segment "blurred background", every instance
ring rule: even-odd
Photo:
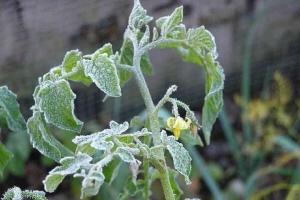
[[[209,199],[286,199],[293,200],[300,199],[300,143],[300,21],[300,0],[141,0],[142,5],[148,10],[149,15],[156,18],[170,14],[177,6],[184,5],[184,22],[188,28],[203,25],[215,35],[220,62],[224,69],[226,76],[224,94],[225,105],[219,119],[214,127],[211,145],[197,149],[190,149],[194,159],[193,180],[192,185],[183,189],[192,197],[200,197],[204,200]],[[133,4],[133,0],[55,0],[49,1],[27,0],[0,0],[0,85],[6,85],[17,94],[23,115],[27,118],[31,115],[30,106],[33,105],[32,94],[39,77],[62,62],[65,52],[72,49],[80,49],[85,55],[93,52],[106,42],[112,43],[116,50],[121,46],[123,33],[127,24],[127,20]],[[191,65],[184,63],[173,51],[155,50],[150,53],[155,75],[147,78],[154,100],[158,101],[172,83],[179,86],[175,96],[188,104],[200,116],[204,96],[203,73]],[[121,122],[141,113],[144,109],[142,100],[134,81],[130,81],[123,90],[123,97],[116,99],[110,98],[103,104],[104,95],[95,86],[87,87],[76,84],[71,85],[77,95],[76,104],[76,116],[86,123],[85,128],[88,132],[105,128],[111,119]],[[54,164],[40,155],[33,149],[28,157],[18,165],[25,170],[7,170],[0,184],[0,193],[14,185],[31,189],[42,189],[42,180]],[[69,179],[50,198],[55,199],[78,199],[78,183]],[[108,185],[103,188],[111,192],[98,199],[114,199],[114,189]],[[61,138],[66,144],[73,137],[69,135]],[[153,199],[162,199],[160,192],[153,194]],[[11,145],[16,145],[17,140],[9,141]],[[152,186],[160,191],[159,184]],[[6,139],[5,132],[1,139]]]

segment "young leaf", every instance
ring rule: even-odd
[[[71,72],[74,67],[76,66],[77,62],[81,60],[82,56],[81,52],[78,50],[70,50],[72,51],[68,51],[65,56],[63,60],[62,66],[63,72]]]
[[[74,74],[68,77],[68,81],[69,80],[82,83],[87,86],[91,85],[92,81],[93,82],[90,77],[86,76],[85,72],[84,71],[84,67],[82,59],[81,61],[78,61],[76,65],[76,71],[78,71]]]
[[[7,149],[1,142],[0,145],[0,175],[1,177],[4,169],[7,165],[9,161],[13,158],[13,154],[8,150]]]
[[[153,18],[149,16],[147,16],[147,12],[141,5],[139,0],[134,0],[134,6],[131,13],[129,17],[128,25],[131,29],[135,30],[136,29],[141,29],[143,26],[148,24]]]
[[[191,160],[192,160],[188,152],[183,146],[181,143],[177,142],[173,136],[167,136],[165,132],[162,132],[161,137],[162,141],[166,146],[167,150],[168,150],[172,157],[175,169],[185,177],[185,180],[187,184],[190,184],[191,182],[189,178],[189,175],[191,171]]]
[[[0,107],[2,115],[1,118],[6,119],[6,123],[8,127],[11,131],[16,132],[24,131],[26,128],[26,124],[24,119],[20,111],[19,106],[19,105],[16,99],[16,95],[10,91],[7,87],[8,86],[4,86],[0,87]]]
[[[113,97],[117,97],[121,96],[121,92],[120,83],[115,64],[112,59],[109,58],[107,54],[100,54],[95,57],[95,60],[89,61],[91,60],[85,60],[84,62],[85,74],[91,78],[98,88],[104,92],[109,96]]]
[[[92,56],[92,60],[96,60],[97,59],[99,55],[103,54],[107,54],[107,55],[109,58],[112,54],[113,56],[113,52],[112,45],[110,43],[107,43],[105,44],[100,48],[94,52]]]
[[[212,53],[214,59],[217,57],[215,40],[212,34],[207,30],[206,30],[204,26],[202,26],[194,29],[192,28],[188,30],[187,35],[187,41],[190,46],[195,49],[197,53],[201,56],[206,56],[207,53]]]
[[[164,37],[165,36],[170,32],[173,30],[172,29],[181,23],[183,18],[183,6],[179,6],[181,7],[176,8],[172,14],[168,17],[163,19],[161,27],[161,33]],[[159,21],[158,22],[159,24]]]
[[[76,96],[71,89],[69,83],[64,80],[59,80],[54,82],[48,81],[42,84],[40,89],[37,94],[36,101],[40,109],[44,114],[46,122],[54,125],[59,128],[70,131],[76,132],[80,132],[83,124],[80,120],[77,119],[74,113],[74,100]]]

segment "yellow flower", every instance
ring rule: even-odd
[[[179,117],[169,117],[167,121],[167,125],[169,129],[173,132],[174,135],[176,140],[178,140],[180,136],[181,131],[184,130],[189,129],[191,125],[191,120],[188,118],[187,117],[185,121],[183,118]]]

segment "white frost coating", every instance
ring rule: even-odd
[[[100,148],[99,150],[103,150],[103,147],[100,147],[99,144],[111,146],[111,144],[104,144],[107,143],[105,140],[110,137],[115,135],[119,135],[123,133],[129,128],[129,123],[127,122],[122,123],[124,124],[118,124],[117,122],[113,121],[111,121],[110,124],[110,129],[104,129],[103,131],[95,133],[89,135],[85,135],[77,136],[72,140],[72,142],[78,145],[81,145],[91,143],[91,146],[97,149]]]
[[[44,114],[46,122],[54,125],[59,128],[70,131],[76,132],[80,132],[83,124],[84,123],[77,119],[74,113],[74,100],[76,96],[73,92],[68,82],[64,80],[59,80],[54,82],[50,81],[47,81],[42,84],[37,94],[36,103],[38,103],[38,107]]]
[[[207,30],[206,30],[204,26],[202,26],[194,29],[192,28],[187,31],[187,40],[190,45],[201,55],[204,56],[209,52],[213,53],[214,59],[217,55],[216,50],[216,46],[214,38],[212,34]]]
[[[106,142],[108,141],[100,140],[96,140],[92,142],[91,145],[94,148],[98,150],[107,151],[105,152],[110,152],[114,145],[114,143],[110,141]]]
[[[174,136],[167,136],[164,130],[161,134],[161,139],[164,144],[168,150],[172,157],[175,169],[185,177],[185,182],[188,184],[192,183],[191,182],[189,178],[189,175],[191,171],[191,162],[192,160],[188,152],[183,146],[183,145],[175,140]]]
[[[128,163],[135,162],[136,162],[136,160],[134,156],[134,154],[138,154],[139,153],[139,149],[135,148],[125,147],[118,147],[114,153],[120,157],[123,161]]]
[[[83,60],[84,71],[85,71],[86,76],[89,76],[100,90],[101,90],[109,96],[113,97],[117,97],[121,96],[121,91],[120,82],[115,64],[113,60],[109,58],[107,54],[100,54],[94,59],[96,60]]]
[[[28,119],[27,124],[27,128],[31,143],[33,146],[35,148],[44,155],[58,162],[61,158],[61,153],[54,140],[48,132],[47,127],[45,127],[45,123],[42,119],[42,115],[40,112],[36,111],[32,114],[34,115]]]
[[[89,163],[93,160],[92,159],[89,155],[79,152],[76,156],[66,157],[60,160],[61,166],[56,167],[52,170],[49,173],[43,182],[45,190],[45,191],[50,192],[54,192],[55,190],[58,186],[63,180],[66,175],[68,175],[76,173],[79,169],[88,167],[92,164]]]
[[[22,192],[20,188],[16,187],[12,188],[13,195],[14,195],[12,199],[13,200],[22,200],[23,199],[22,196]]]
[[[142,28],[142,27],[150,22],[153,18],[147,15],[147,11],[141,5],[139,0],[135,0],[134,2],[134,6],[131,13],[129,17],[128,24],[128,26],[132,29],[138,29]]]

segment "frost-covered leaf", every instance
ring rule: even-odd
[[[82,56],[81,52],[78,50],[70,50],[72,51],[68,51],[65,56],[63,60],[62,66],[63,72],[71,72],[74,67],[76,66],[77,62],[81,60]]]
[[[26,130],[26,124],[24,119],[20,111],[19,105],[16,99],[17,98],[15,94],[8,89],[7,86],[4,86],[0,87],[0,100],[1,118],[6,120],[6,124],[11,131],[16,132],[22,131]]]
[[[133,46],[131,41],[127,38],[125,38],[123,42],[123,44],[121,48],[120,60],[118,61],[122,64],[126,64],[130,66],[134,65],[133,64]],[[151,75],[152,73],[152,65],[149,59],[149,58],[148,54],[144,54],[141,58],[141,60],[140,64],[142,72],[147,75]],[[119,68],[118,73],[121,87],[123,87],[128,80],[132,77],[132,73],[127,71],[128,70],[120,69]]]
[[[202,127],[204,134],[206,142],[208,145],[210,142],[210,137],[212,128],[214,123],[215,123],[216,119],[222,108],[223,104],[223,95],[224,79],[225,79],[224,75],[223,70],[219,64],[219,63],[214,61],[213,56],[212,54],[208,54],[205,61],[205,69],[206,73],[205,90],[206,94],[203,108],[202,113]]]
[[[200,55],[204,56],[209,52],[211,52],[215,59],[217,55],[216,51],[216,47],[215,40],[212,34],[207,30],[206,30],[204,26],[202,26],[194,29],[192,28],[188,30],[187,35],[187,40],[188,44],[192,46],[198,53]]]
[[[180,24],[175,27],[175,28],[168,32],[168,34],[163,36],[163,40],[157,47],[164,48],[175,48],[179,53],[185,61],[193,63],[198,65],[204,68],[206,74],[205,79],[206,79],[205,86],[205,100],[203,108],[202,119],[202,125],[206,143],[209,144],[212,127],[222,107],[223,103],[223,97],[222,97],[224,81],[224,74],[222,68],[216,60],[217,56],[215,40],[212,34],[202,26],[194,29],[189,29],[185,34],[185,29],[184,25]],[[157,25],[162,28],[164,24],[168,21],[169,17],[163,17],[157,21]]]
[[[81,145],[96,142],[104,141],[109,137],[110,137],[114,135],[119,135],[125,132],[129,127],[128,121],[121,124],[116,123],[118,122],[112,121],[110,123],[110,128],[108,129],[104,129],[103,131],[94,133],[89,135],[85,135],[77,136],[72,140],[72,142],[78,145]],[[97,145],[96,143],[95,146]]]
[[[91,85],[92,81],[93,82],[90,77],[86,76],[84,69],[84,64],[85,60],[82,60],[77,62],[76,67],[74,70],[76,70],[76,73],[68,77],[68,81],[69,80],[82,83],[87,86]]]
[[[92,56],[92,60],[96,60],[99,55],[106,54],[108,56],[109,56],[113,55],[113,51],[112,46],[110,43],[107,43],[105,44],[100,48],[94,52]]]
[[[182,144],[175,140],[176,139],[172,136],[167,136],[165,132],[162,132],[161,137],[163,144],[166,145],[167,150],[168,150],[172,157],[175,169],[185,177],[185,180],[187,184],[191,184],[190,183],[189,175],[191,171],[191,162],[192,160],[188,152],[183,146]]]
[[[153,18],[147,15],[147,11],[141,5],[139,0],[134,0],[134,6],[131,13],[129,17],[128,26],[132,29],[141,29],[143,26],[148,24],[152,19]]]
[[[61,66],[62,72],[62,74],[64,74],[72,72],[77,72],[67,78],[69,79],[67,80],[71,80],[76,82],[80,82],[88,86],[92,83],[92,80],[88,77],[85,75],[84,70],[83,64],[82,53],[78,50],[70,50],[72,51],[68,51],[65,56],[63,62]]]
[[[96,140],[91,143],[91,147],[92,147],[98,150],[106,151],[110,152],[110,151],[113,147],[114,146],[113,142],[109,141],[108,142],[103,140]]]
[[[4,169],[7,165],[9,161],[13,158],[13,154],[0,142],[0,175],[1,177]]]
[[[35,111],[32,117],[28,119],[27,124],[27,129],[30,136],[31,143],[33,146],[35,148],[41,153],[46,156],[56,161],[58,163],[62,156],[66,156],[71,154],[70,153],[66,148],[51,135],[47,126],[43,118],[42,113]]]
[[[107,54],[100,54],[95,57],[95,58],[96,59],[91,61],[87,60],[84,62],[85,74],[91,78],[98,88],[107,94],[108,96],[117,97],[121,96],[121,92],[120,83],[115,64],[113,60],[109,58]]]
[[[42,84],[37,94],[36,101],[40,109],[44,114],[46,122],[54,125],[59,128],[70,131],[76,132],[80,132],[83,124],[80,120],[77,119],[74,113],[74,100],[76,96],[71,89],[69,83],[64,80],[59,80],[54,82],[48,81]]]
[[[128,147],[118,147],[114,153],[120,157],[123,161],[128,163],[135,162],[136,160],[133,154],[133,149]],[[134,149],[134,151],[139,151],[138,149]]]
[[[54,192],[58,186],[63,180],[66,175],[74,174],[75,173],[82,167],[88,166],[92,159],[89,155],[85,154],[79,152],[76,156],[66,157],[60,160],[61,166],[56,167],[52,170],[50,171],[48,176],[47,176],[43,182],[45,189],[45,191],[50,192]]]
[[[157,23],[161,23],[160,28],[161,26],[161,33],[164,37],[165,36],[170,32],[172,31],[172,29],[181,23],[183,18],[183,6],[179,6],[181,7],[176,8],[171,15],[165,18],[160,19]]]
[[[60,184],[61,184],[65,177],[65,176],[59,174],[55,174],[55,173],[53,174],[49,174],[43,182],[44,186],[44,190],[51,193],[55,191]]]
[[[112,134],[117,135],[119,135],[125,132],[129,127],[129,123],[125,121],[124,123],[120,124],[116,123],[118,122],[112,121],[110,123],[110,128],[112,132]]]

